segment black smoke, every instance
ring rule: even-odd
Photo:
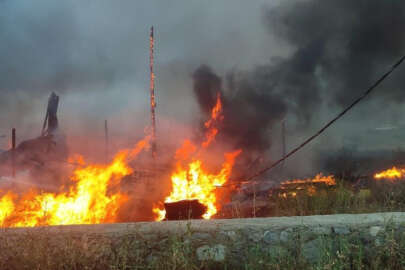
[[[324,112],[320,105],[346,106],[368,86],[404,52],[405,44],[405,6],[401,0],[302,0],[280,1],[277,7],[274,1],[263,6],[260,13],[259,1],[247,2],[241,0],[234,6],[218,2],[213,13],[212,5],[179,1],[170,2],[170,16],[166,16],[168,6],[154,0],[143,3],[125,0],[118,5],[109,1],[101,1],[96,5],[90,2],[74,1],[62,3],[48,0],[38,2],[5,0],[0,2],[0,72],[2,76],[0,88],[0,133],[6,133],[11,125],[16,125],[19,130],[29,124],[34,126],[26,130],[34,130],[44,114],[44,104],[50,92],[55,91],[61,95],[61,125],[65,127],[68,121],[76,128],[76,118],[86,127],[84,134],[115,114],[120,121],[123,110],[146,112],[137,119],[147,119],[139,125],[147,124],[148,54],[148,31],[151,24],[156,25],[156,62],[158,117],[181,118],[181,121],[191,121],[184,111],[193,112],[194,104],[187,72],[205,63],[213,69],[200,68],[194,77],[198,102],[205,113],[213,105],[217,91],[222,92],[224,98],[226,119],[223,123],[223,137],[236,146],[256,152],[269,149],[282,119],[292,117],[297,119],[297,125],[287,122],[294,132],[292,139],[301,140],[302,131],[310,133],[322,124],[313,120]],[[383,103],[385,109],[390,110],[404,100],[405,70],[402,66],[372,95],[373,100]],[[234,20],[239,14],[250,20]],[[71,102],[85,100],[78,105]],[[361,126],[371,125],[361,122]]]
[[[208,66],[202,65],[194,72],[194,91],[202,111],[207,114],[215,103],[216,93],[220,92],[224,100],[224,120],[219,138],[245,150],[249,153],[268,150],[271,146],[272,128],[284,118],[289,116],[297,119],[295,130],[299,132],[318,128],[321,124],[315,126],[311,121],[314,115],[321,114],[321,104],[345,107],[361,94],[405,52],[405,34],[403,30],[405,23],[405,5],[400,1],[391,0],[385,1],[374,0],[368,1],[334,0],[312,0],[308,1],[291,1],[266,9],[263,13],[263,22],[269,34],[277,36],[281,42],[292,49],[292,53],[286,57],[272,58],[268,63],[246,71],[230,71],[225,81]],[[377,101],[387,105],[402,102],[405,98],[405,79],[403,67],[384,83],[374,97]]]
[[[273,87],[270,85],[256,85],[247,79],[236,83],[232,75],[229,84],[231,88],[227,88],[223,86],[222,79],[212,71],[210,67],[203,65],[198,68],[193,74],[194,86],[194,92],[202,111],[208,116],[216,102],[217,94],[220,93],[223,105],[223,112],[224,120],[221,124],[218,139],[231,145],[235,148],[242,148],[245,154],[264,152],[270,147],[271,143],[270,136],[268,132],[270,127],[285,116],[287,108],[285,101],[277,94],[272,92]]]
[[[309,1],[288,1],[277,8],[265,10],[264,21],[269,32],[276,34],[296,50],[290,59],[285,60],[282,64],[288,66],[276,68],[280,70],[288,69],[297,71],[302,84],[300,88],[315,91],[323,83],[323,91],[330,95],[333,102],[341,106],[347,106],[354,98],[358,96],[384,71],[405,52],[405,34],[403,30],[405,23],[405,5],[403,1],[389,0],[385,1],[373,0],[362,1],[340,0],[313,0]],[[405,97],[405,78],[403,68],[383,84],[383,89],[379,90],[378,98],[390,102],[402,102]],[[279,86],[281,91],[288,93],[288,87],[283,82]],[[295,79],[287,76],[285,82],[289,83]]]

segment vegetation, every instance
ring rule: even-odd
[[[339,180],[336,186],[318,189],[314,192],[308,192],[307,189],[300,192],[296,192],[295,196],[278,197],[276,200],[269,198],[269,202],[274,202],[268,209],[267,216],[298,216],[315,215],[336,214],[351,213],[349,214],[397,211],[405,211],[405,181],[392,182],[386,181],[377,181],[371,180],[361,188],[353,188],[352,184],[345,181]]]
[[[281,190],[275,190],[269,193],[251,196],[251,202],[247,211],[242,211],[241,206],[237,203],[233,203],[233,208],[229,215],[223,215],[232,218],[263,217],[324,215],[333,214],[352,214],[367,213],[405,211],[405,180],[398,181],[372,180],[364,179],[363,183],[357,186],[350,180],[339,178],[334,186],[320,185],[311,185],[299,186],[293,189]]]

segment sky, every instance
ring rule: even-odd
[[[102,136],[104,119],[108,119],[111,131],[123,145],[142,133],[149,120],[148,97],[149,78],[148,69],[148,38],[150,25],[155,26],[155,63],[158,131],[174,138],[198,128],[204,107],[196,95],[194,72],[203,65],[220,80],[223,92],[230,105],[230,123],[248,122],[256,116],[264,122],[246,128],[261,130],[255,134],[241,131],[239,137],[253,136],[252,141],[269,139],[262,146],[274,160],[280,155],[280,122],[286,118],[288,148],[292,148],[319,128],[365,90],[405,52],[405,35],[402,30],[405,20],[405,6],[400,0],[370,1],[335,0],[247,1],[242,0],[198,1],[133,1],[81,0],[57,1],[1,0],[0,8],[0,134],[8,135],[12,127],[16,127],[19,140],[35,137],[40,133],[48,95],[54,90],[60,97],[59,119],[61,127],[68,136],[85,140]],[[356,147],[360,149],[390,149],[404,146],[402,138],[405,134],[404,105],[405,67],[400,67],[388,81],[306,150],[297,156],[296,162],[316,154],[316,149],[338,149],[342,147]],[[0,148],[8,148],[8,138],[0,139]]]

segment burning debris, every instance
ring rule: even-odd
[[[88,164],[82,156],[75,154],[65,159],[76,167],[70,176],[70,182],[65,186],[60,186],[59,191],[49,192],[34,188],[25,192],[0,191],[0,205],[1,213],[0,226],[11,227],[94,223],[117,222],[119,218],[119,210],[128,199],[128,192],[121,190],[120,185],[123,180],[136,174],[131,164],[138,154],[149,146],[153,140],[151,134],[138,143],[134,149],[120,151],[111,163],[104,165]],[[164,208],[154,208],[154,212],[160,216],[156,220],[171,220],[193,218],[202,218],[209,219],[218,212],[217,195],[217,188],[225,184],[230,177],[235,160],[240,155],[241,149],[225,153],[222,165],[218,169],[207,161],[211,154],[210,145],[214,142],[219,129],[218,124],[223,121],[221,97],[218,93],[215,106],[211,110],[210,119],[205,122],[206,131],[204,139],[199,145],[188,140],[175,152],[175,167],[170,177],[171,181],[171,191],[164,201]],[[22,143],[18,148],[32,153],[34,148],[38,146],[38,141],[45,142],[56,135],[58,126],[55,109],[59,100],[56,95],[52,94],[49,100],[47,114],[44,127],[44,136],[32,141]]]
[[[405,177],[405,169],[401,168],[398,168],[394,166],[393,168],[380,172],[375,174],[374,177],[377,180],[384,180],[382,179],[393,181],[399,180],[403,180]]]
[[[10,166],[18,168],[20,170],[43,171],[51,167],[54,162],[62,162],[68,158],[68,152],[65,137],[63,133],[59,129],[57,114],[59,98],[55,93],[51,93],[49,99],[41,135],[37,138],[24,141],[14,148],[14,145],[11,150],[0,153],[0,175],[6,176],[10,174]],[[13,129],[13,136],[15,139],[15,129]],[[15,143],[14,138],[12,143]]]
[[[59,96],[57,96],[53,91],[50,96],[48,101],[48,105],[44,122],[42,132],[42,136],[48,135],[52,135],[58,128],[58,122],[57,113],[59,102]]]
[[[51,193],[42,192],[34,189],[28,192],[21,194],[16,194],[10,191],[5,193],[0,191],[0,227],[25,227],[51,225],[82,224],[93,224],[117,221],[117,214],[119,207],[127,200],[126,195],[119,191],[111,192],[111,187],[117,187],[123,177],[131,174],[132,170],[128,165],[128,162],[134,160],[141,151],[148,147],[149,141],[148,137],[138,143],[134,149],[120,151],[109,165],[84,165],[75,169],[71,178],[72,185],[67,192]]]
[[[202,219],[207,210],[206,206],[195,199],[196,200],[186,200],[169,203],[164,203],[165,210],[165,220],[177,220],[198,219]]]
[[[169,177],[156,173],[159,169],[155,167],[152,173],[146,170],[136,172],[133,163],[141,152],[150,146],[153,158],[153,165],[157,164],[155,98],[154,49],[154,30],[152,26],[149,38],[150,79],[149,83],[151,124],[147,137],[137,143],[133,149],[121,150],[109,164],[108,161],[108,129],[105,121],[106,165],[87,163],[82,156],[74,154],[69,157],[64,142],[64,137],[59,130],[57,112],[60,98],[53,92],[50,97],[40,138],[23,142],[14,150],[0,154],[0,164],[7,164],[10,159],[21,169],[39,168],[43,170],[53,161],[69,163],[74,166],[67,185],[60,185],[56,193],[37,188],[22,192],[16,192],[12,190],[0,191],[0,227],[10,227],[119,222],[120,210],[130,198],[131,191],[122,189],[121,183],[136,178],[137,174],[146,173],[158,179],[163,178],[171,181],[169,187],[149,210],[156,215],[155,220],[206,219],[220,216],[224,203],[225,192],[235,191],[230,179],[235,167],[236,158],[240,159],[244,150],[243,163],[251,165],[244,167],[246,173],[255,164],[265,159],[264,152],[270,148],[269,128],[286,117],[291,96],[296,96],[295,83],[302,85],[302,79],[295,79],[300,70],[295,69],[278,83],[281,87],[269,82],[268,78],[275,78],[280,72],[274,67],[261,68],[229,81],[230,89],[223,88],[221,79],[208,66],[200,66],[193,75],[195,95],[202,111],[209,119],[201,122],[203,134],[196,140],[185,139],[167,166],[173,166]],[[270,207],[272,200],[295,197],[301,192],[312,196],[320,190],[336,186],[335,177],[319,174],[315,178],[284,181],[275,186],[279,182],[251,181],[239,190],[238,203],[250,211],[256,216],[256,209]],[[313,99],[302,93],[296,105],[298,119],[302,117],[308,122],[311,115],[303,111],[318,103],[318,94],[314,92]],[[405,169],[399,169],[395,168],[374,175],[376,179],[402,179]],[[320,134],[338,118],[336,118],[299,147],[302,147]],[[372,89],[341,113],[339,118],[369,93]],[[304,86],[313,86],[317,84],[314,78],[309,78]],[[285,135],[283,135],[283,153],[284,159],[291,154],[286,154]],[[279,89],[287,89],[288,95],[282,96]],[[231,187],[231,189],[219,189],[219,187]],[[310,49],[317,51],[318,45]],[[301,148],[289,152],[294,153]],[[284,122],[282,128],[285,134]],[[316,70],[315,65],[311,69]]]
[[[203,215],[203,219],[209,219],[218,212],[216,201],[216,188],[225,184],[229,178],[236,158],[241,152],[240,150],[224,154],[225,161],[218,173],[209,173],[205,167],[203,157],[207,150],[208,146],[214,141],[218,131],[218,121],[223,121],[222,110],[222,104],[220,95],[218,92],[216,104],[211,110],[211,118],[205,122],[206,131],[205,139],[199,148],[189,140],[184,141],[182,147],[178,149],[175,156],[176,164],[175,170],[171,176],[172,191],[165,199],[164,203],[173,203],[181,201],[191,201],[196,200],[207,208]],[[157,215],[157,220],[169,219],[165,209],[156,208],[153,210]]]
[[[326,176],[321,175],[323,174],[318,174],[314,178],[302,179],[290,180],[282,182],[278,194],[281,197],[296,196],[298,192],[305,192],[309,195],[314,195],[318,189],[327,188],[336,185],[336,181],[332,175]]]
[[[318,174],[314,178],[287,180],[276,185],[277,181],[253,181],[242,183],[241,187],[236,189],[237,191],[232,197],[232,201],[224,206],[221,213],[223,217],[230,217],[234,216],[236,211],[237,215],[246,216],[260,216],[271,211],[278,199],[285,199],[295,197],[300,194],[305,194],[311,196],[315,195],[318,191],[332,188],[336,185],[336,181],[333,175],[325,176],[322,174]]]
[[[332,175],[328,176],[323,176],[322,174],[318,174],[312,180],[311,178],[305,179],[288,180],[281,183],[281,189],[285,189],[291,186],[299,186],[323,184],[323,185],[332,186],[336,185],[336,182]]]

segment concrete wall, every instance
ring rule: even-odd
[[[81,242],[82,246],[87,247],[99,239],[117,239],[129,237],[133,237],[148,249],[152,260],[154,255],[164,248],[170,238],[176,236],[181,241],[191,243],[197,259],[202,260],[222,261],[231,258],[240,258],[248,246],[255,246],[277,254],[290,251],[298,248],[300,253],[309,261],[319,261],[319,250],[329,243],[343,239],[355,239],[365,244],[364,246],[377,246],[383,243],[389,234],[397,238],[405,235],[405,213],[376,213],[374,214],[309,216],[303,217],[255,218],[246,219],[174,221],[166,222],[149,222],[114,224],[57,226],[29,228],[4,228],[0,230],[0,237],[19,242],[23,241],[27,235],[51,235],[56,239],[66,236],[73,237]]]

